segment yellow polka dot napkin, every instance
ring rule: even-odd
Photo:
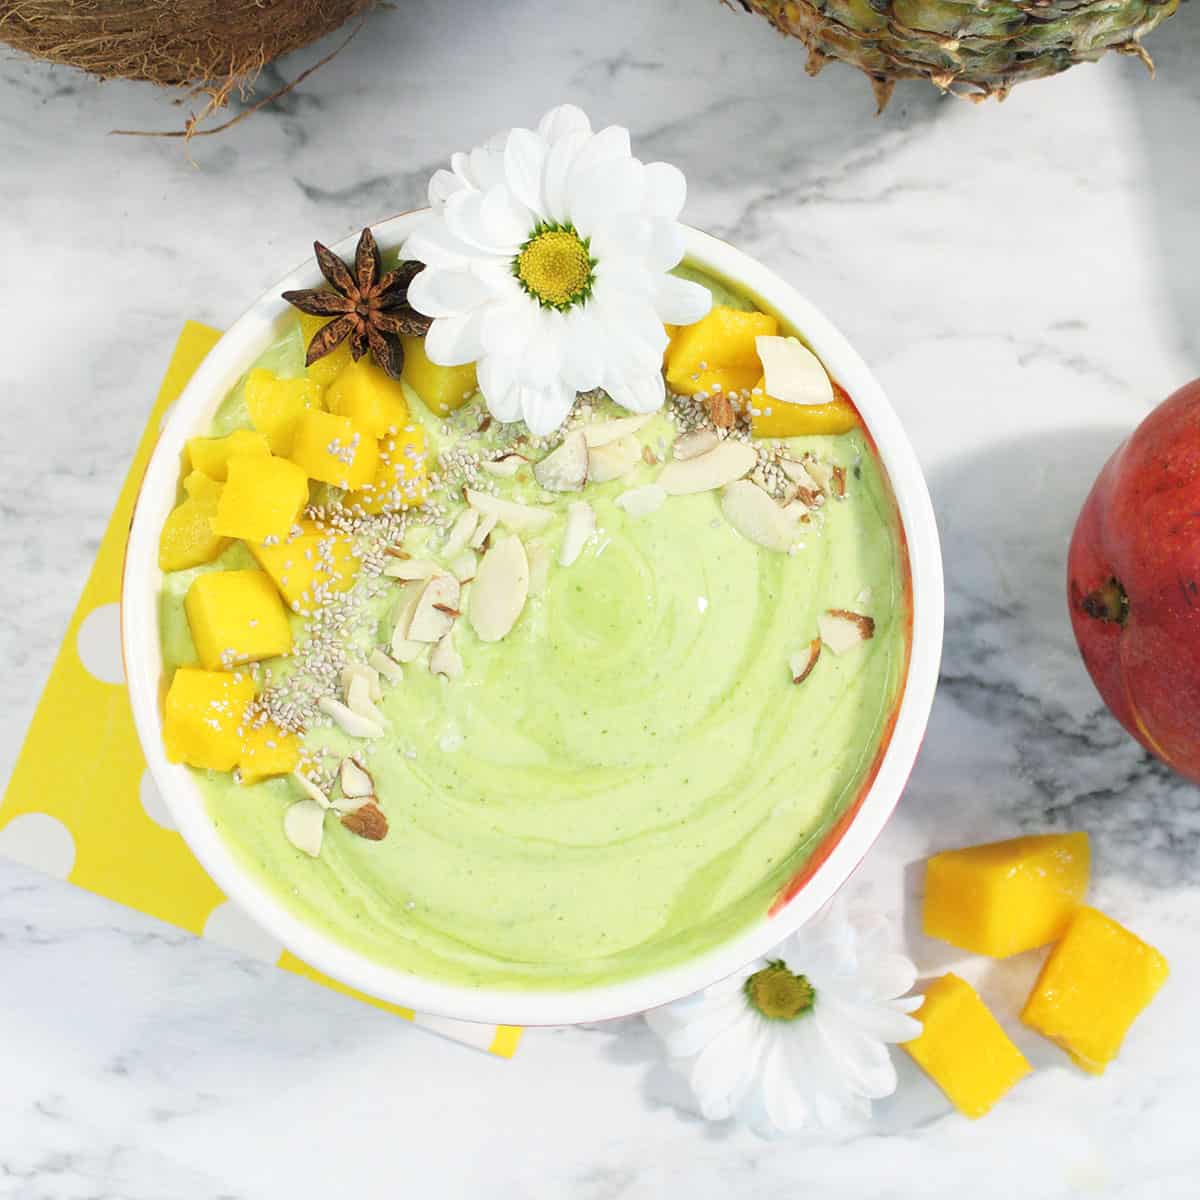
[[[217,330],[189,321],[179,337],[145,431],[0,807],[0,853],[155,917],[264,960],[449,1037],[503,1057],[513,1056],[521,1033],[516,1027],[479,1025],[425,1016],[372,998],[340,984],[291,955],[229,902],[204,872],[172,825],[141,754],[125,689],[120,642],[120,590],[125,543],[138,489],[166,412],[220,334]]]

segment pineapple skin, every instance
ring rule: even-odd
[[[880,112],[886,107],[897,79],[927,79],[940,89],[978,101],[994,96],[1002,100],[1016,83],[1056,74],[1078,63],[1096,61],[1109,51],[1135,55],[1153,72],[1153,65],[1140,40],[1177,11],[1180,0],[865,0],[739,0],[745,11],[760,14],[781,32],[797,37],[810,51],[806,71],[815,76],[831,58],[857,67],[869,77]]]

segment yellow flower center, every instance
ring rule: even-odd
[[[751,1005],[765,1017],[775,1020],[792,1020],[812,1009],[815,1001],[815,991],[805,976],[793,974],[782,961],[776,960],[747,979],[745,985],[745,993]]]
[[[587,299],[592,287],[594,262],[590,255],[588,245],[571,226],[542,225],[538,227],[528,241],[522,246],[513,263],[514,272],[528,294],[545,307],[565,310]]]

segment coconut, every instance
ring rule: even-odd
[[[136,5],[124,0],[0,0],[0,42],[40,59],[75,67],[101,79],[121,78],[190,89],[190,95],[208,97],[199,112],[192,115],[178,137],[217,129],[197,130],[197,124],[225,105],[234,91],[246,98],[262,68],[274,59],[316,41],[372,7],[376,0],[140,0]],[[323,60],[254,107],[258,107],[290,88],[328,59]]]

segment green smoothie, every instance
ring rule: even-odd
[[[568,568],[554,562],[574,494],[548,495],[529,478],[498,479],[500,495],[551,507],[553,523],[524,539],[532,556],[541,542],[552,560],[540,594],[530,596],[513,630],[499,642],[480,642],[467,619],[457,621],[456,644],[466,669],[457,679],[435,676],[422,661],[410,663],[379,704],[390,728],[387,737],[364,743],[332,727],[310,728],[305,743],[365,757],[391,828],[382,842],[363,841],[330,819],[317,860],[297,851],[281,834],[283,813],[300,795],[288,777],[242,787],[227,773],[195,772],[211,817],[243,864],[303,921],[377,962],[451,983],[527,989],[581,987],[651,972],[713,947],[760,917],[861,788],[902,685],[907,633],[905,567],[890,490],[866,438],[856,433],[790,440],[788,452],[845,468],[846,497],[827,504],[790,555],[748,541],[723,518],[719,490],[671,497],[649,515],[631,516],[615,502],[625,491],[654,480],[662,466],[642,461],[627,478],[586,487],[598,531]],[[807,680],[795,685],[788,659],[814,638],[820,613],[851,609],[873,618],[875,636],[841,655],[825,651]],[[213,564],[167,576],[160,608],[168,667],[195,661],[181,600],[196,572],[252,564],[237,544]],[[666,409],[636,434],[657,460],[667,458],[678,431]],[[361,637],[385,636],[395,602],[375,580]],[[265,360],[278,373],[300,373],[299,333],[286,336]],[[438,421],[413,402],[435,445],[452,445],[462,423]],[[213,424],[217,434],[248,423],[236,389]],[[435,553],[441,535],[426,525],[412,531],[413,556]]]

